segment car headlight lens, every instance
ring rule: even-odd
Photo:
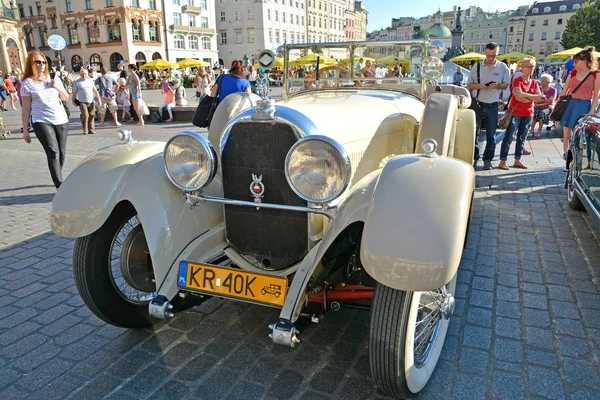
[[[173,184],[184,191],[196,191],[201,189],[210,183],[216,174],[217,166],[216,152],[208,140],[203,136],[195,132],[185,131],[176,135],[170,139],[165,147],[163,154],[163,158],[167,175]]]
[[[297,142],[290,150],[286,158],[285,172],[289,184],[299,197],[310,202],[325,203],[333,200],[342,194],[349,184],[351,173],[351,167],[349,157],[341,146],[330,138],[322,136],[309,136]]]

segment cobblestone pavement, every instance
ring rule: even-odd
[[[74,286],[71,269],[73,241],[55,236],[49,230],[48,215],[54,191],[41,147],[35,138],[31,146],[22,142],[15,113],[6,112],[6,123],[16,133],[0,143],[0,399],[26,398],[61,399],[137,398],[316,399],[336,398],[351,399],[381,398],[370,377],[367,350],[369,314],[355,309],[329,314],[322,323],[314,325],[301,335],[302,345],[293,349],[273,345],[268,338],[267,324],[276,321],[277,310],[214,299],[150,330],[127,331],[104,324],[84,306]],[[600,297],[597,278],[600,271],[600,235],[592,229],[587,214],[569,210],[566,201],[559,140],[556,135],[528,143],[534,155],[523,158],[531,169],[521,170],[478,172],[476,198],[471,231],[458,274],[457,305],[440,362],[421,398],[481,399],[486,398],[516,399],[520,398],[583,399],[600,398]],[[95,136],[83,136],[75,121],[69,137],[66,175],[91,151],[114,142],[114,127],[99,128]],[[133,128],[137,139],[165,139],[184,126],[176,124]]]

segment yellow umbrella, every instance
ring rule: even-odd
[[[180,69],[181,68],[195,67],[204,66],[210,66],[210,63],[191,58],[187,58],[178,62],[177,63]]]
[[[363,64],[368,60],[372,61],[373,63],[375,60],[373,58],[357,56],[354,56],[354,65],[356,66],[361,58],[363,59]],[[339,62],[338,65],[342,66],[346,66],[350,65],[351,58],[350,60],[350,57]]]
[[[146,70],[153,69],[168,69],[177,68],[177,63],[173,63],[162,59],[156,59],[141,66],[140,69]]]
[[[486,58],[485,57],[484,55],[478,53],[470,52],[456,57],[452,59],[449,60],[452,62],[458,63],[462,62],[481,61]]]
[[[295,60],[291,60],[289,65],[295,66],[317,64],[317,59],[319,59],[319,65],[332,65],[336,63],[336,60],[334,59],[312,53],[311,54],[299,58]]]
[[[521,61],[523,58],[528,57],[532,57],[529,55],[524,53],[516,52],[513,52],[497,56],[498,60],[503,61],[507,60],[512,63]],[[536,56],[534,58],[537,60]]]
[[[400,65],[403,65],[408,66],[410,63],[410,61],[399,57],[397,56],[392,55],[377,59],[375,62],[378,64],[384,64],[390,67],[394,65],[395,60],[397,59]]]
[[[575,47],[570,49],[561,51],[550,55],[547,57],[551,60],[566,60],[568,56],[573,56],[578,53],[584,49],[579,47]],[[597,56],[595,57],[600,57],[600,52],[595,52],[593,53]]]
[[[276,57],[276,63],[275,67],[283,68],[284,64],[284,60],[283,57]],[[260,64],[255,62],[254,67],[257,69],[261,68]]]

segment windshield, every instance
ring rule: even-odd
[[[292,44],[283,45],[283,65],[270,71],[270,75],[284,79],[284,97],[307,91],[340,88],[379,88],[407,92],[425,98],[425,82],[419,72],[424,58],[428,56],[427,51],[428,40],[402,41]]]

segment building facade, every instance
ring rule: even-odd
[[[584,2],[580,0],[568,0],[564,1],[540,2],[534,2],[530,9],[526,12],[526,21],[524,41],[524,51],[532,52],[542,62],[546,62],[547,56],[555,52],[563,50],[560,41],[568,19],[572,15],[579,9]]]
[[[212,65],[218,58],[215,13],[215,0],[165,0],[164,4],[165,8],[164,12],[166,29],[166,59],[174,62],[189,58],[199,59],[208,62]]]
[[[355,20],[355,24],[354,28],[355,36],[357,41],[366,41],[367,33],[368,17],[368,13],[366,5],[363,1],[354,1]]]
[[[464,47],[467,52],[471,52],[484,53],[486,44],[492,42],[500,44],[500,53],[506,53],[506,42],[508,27],[508,22],[511,12],[498,12],[490,14],[478,9],[476,13],[470,18],[466,18],[463,23],[464,35]]]
[[[119,62],[141,65],[154,59],[165,58],[166,52],[164,42],[165,34],[163,12],[161,6],[162,2],[158,0],[72,0],[45,2],[30,0],[18,0],[17,5],[24,24],[23,29],[25,43],[28,51],[35,49],[41,50],[54,65],[63,64],[67,70],[76,72],[88,65],[97,69],[103,66],[115,71]],[[48,47],[47,38],[53,34],[58,34],[65,38],[68,46],[60,52],[56,52]]]
[[[216,0],[215,6],[216,12],[217,44],[219,55],[219,62],[227,66],[235,59],[243,59],[254,63],[259,52],[265,49],[274,49],[285,43],[302,43],[307,41],[306,20],[307,14],[306,0],[277,0],[259,1],[237,0]]]
[[[526,25],[526,13],[530,6],[522,6],[508,17],[508,28],[506,46],[506,53],[515,52],[524,52],[523,46],[524,42],[524,37]]]
[[[23,70],[25,60],[27,56],[22,28],[23,23],[19,17],[17,8],[11,8],[10,2],[5,0],[0,0],[0,72],[7,73],[15,69]]]

